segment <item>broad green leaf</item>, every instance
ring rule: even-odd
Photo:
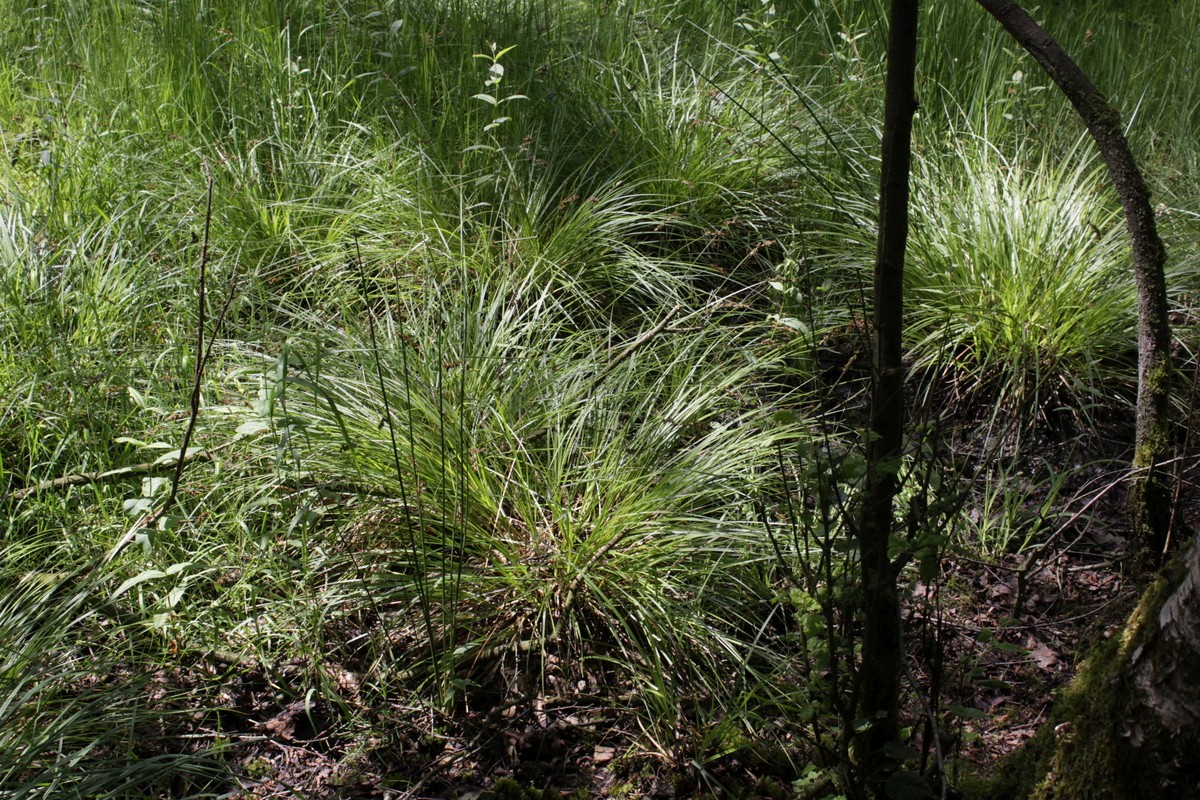
[[[147,569],[135,576],[128,579],[121,584],[115,592],[111,595],[110,600],[114,600],[118,598],[130,589],[148,581],[160,579],[167,576],[166,572],[155,569]]]
[[[240,437],[247,437],[270,429],[270,425],[267,421],[259,419],[253,419],[244,422],[236,428],[235,433]]]
[[[961,718],[968,719],[974,719],[979,720],[986,719],[986,714],[982,711],[978,709],[964,706],[960,704],[951,704],[948,710],[953,714]]]

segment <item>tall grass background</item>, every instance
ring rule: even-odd
[[[882,93],[884,4],[673,2],[279,2],[5,1],[0,2],[0,477],[6,495],[0,560],[0,794],[15,797],[194,795],[221,791],[237,768],[213,727],[178,722],[181,705],[160,682],[184,652],[307,667],[286,692],[338,702],[322,663],[355,663],[374,702],[416,704],[452,713],[473,691],[522,696],[560,680],[624,698],[646,750],[699,764],[726,746],[712,731],[768,732],[804,695],[780,688],[790,652],[773,631],[781,607],[771,564],[808,555],[771,549],[754,505],[780,492],[780,458],[822,433],[820,349],[864,316],[873,248],[875,163]],[[1037,413],[1126,402],[1134,378],[1131,281],[1121,222],[1097,161],[1064,101],[979,9],[967,3],[933,5],[923,21],[909,346],[924,378]],[[1196,50],[1175,19],[1196,17],[1193,0],[1134,10],[1103,0],[1043,10],[1044,21],[1122,109],[1161,206],[1180,308],[1191,298],[1197,254]],[[37,488],[43,480],[152,463],[180,447],[196,363],[197,294],[208,177],[214,193],[207,271],[212,349],[203,366],[197,444],[213,457],[188,464],[178,502],[146,530],[135,524],[166,498],[169,470],[150,470],[81,485]],[[349,731],[369,715],[342,702],[340,722]],[[209,722],[219,699],[190,698]]]

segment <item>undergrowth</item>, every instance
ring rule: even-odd
[[[599,775],[606,747],[619,747],[631,787],[639,770],[679,775],[680,790],[835,787],[853,677],[853,507],[875,222],[875,154],[882,93],[882,4],[746,5],[707,0],[564,3],[175,2],[3,0],[0,18],[0,489],[5,492],[0,557],[0,790],[5,797],[212,796],[290,778],[253,766],[265,731],[295,731],[303,717],[336,775],[385,773],[406,757],[477,736],[479,759],[511,772],[537,758],[527,730],[564,718]],[[1053,526],[1069,466],[1033,486],[1017,445],[1050,428],[1075,436],[1129,412],[1135,343],[1127,248],[1112,192],[1064,103],[977,9],[965,3],[926,11],[909,286],[913,386],[933,411],[905,466],[907,535],[927,564],[952,546],[986,559],[1035,547]],[[1179,318],[1189,322],[1197,250],[1194,52],[1170,4],[1155,4],[1144,21],[1097,0],[1045,11],[1048,23],[1125,111],[1162,203]],[[170,486],[196,376],[199,270],[207,225],[206,314],[195,441],[176,493]],[[531,726],[498,743],[477,732],[497,723]],[[995,462],[994,431],[1022,431]],[[237,673],[246,693],[222,692]]]

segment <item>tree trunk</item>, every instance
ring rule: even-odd
[[[903,657],[896,569],[888,556],[903,441],[904,409],[904,372],[902,362],[903,275],[907,239],[912,118],[916,109],[915,82],[918,0],[893,0],[891,7],[886,81],[879,209],[880,217],[874,277],[874,333],[871,418],[867,446],[867,471],[862,518],[858,527],[863,603],[862,662],[857,678],[859,716],[871,724],[855,743],[855,763],[860,776],[875,795],[885,797],[884,785],[897,766],[886,757],[885,747],[898,738],[899,684]]]
[[[1172,564],[1147,591],[1121,633],[1097,648],[1089,657],[1036,738],[999,770],[990,794],[995,800],[1028,797],[1040,800],[1131,800],[1149,797],[1200,798],[1200,763],[1195,744],[1200,733],[1200,539],[1198,535],[1186,556]]]
[[[1132,262],[1137,291],[1139,357],[1135,447],[1128,504],[1139,554],[1152,560],[1159,560],[1169,546],[1173,496],[1168,486],[1169,476],[1162,464],[1168,448],[1168,419],[1172,372],[1167,294],[1164,266],[1167,254],[1158,233],[1148,190],[1123,134],[1120,115],[1063,49],[1013,0],[977,0],[1047,72],[1078,112],[1099,149],[1122,204],[1132,247]]]

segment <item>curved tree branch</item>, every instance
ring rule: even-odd
[[[1120,200],[1132,246],[1132,260],[1137,292],[1139,362],[1135,448],[1128,505],[1137,539],[1134,544],[1145,555],[1158,560],[1169,547],[1173,497],[1167,484],[1169,477],[1163,465],[1167,452],[1169,403],[1173,370],[1170,355],[1170,331],[1165,273],[1166,250],[1159,235],[1148,189],[1123,133],[1120,115],[1068,54],[1021,6],[1011,0],[977,0],[1050,76],[1077,111],[1099,149]]]

